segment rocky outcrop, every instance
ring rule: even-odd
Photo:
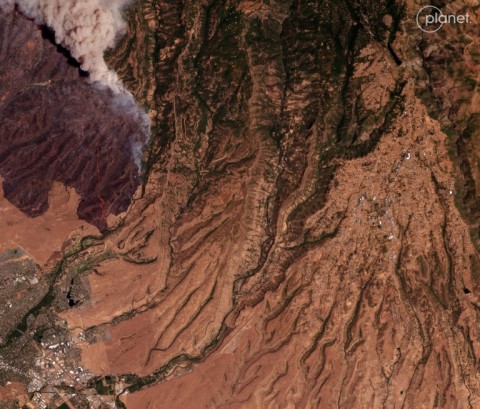
[[[142,192],[120,223],[103,235],[76,236],[67,241],[52,276],[51,299],[33,312],[30,326],[20,338],[26,345],[39,346],[29,333],[44,330],[42,316],[55,317],[56,330],[70,336],[71,368],[83,367],[78,383],[53,377],[38,365],[34,369],[48,386],[68,385],[83,402],[115,402],[120,408],[306,408],[474,408],[480,405],[478,310],[480,305],[479,257],[465,213],[458,207],[458,176],[463,174],[450,148],[453,140],[441,117],[428,116],[441,92],[432,74],[442,68],[434,44],[428,53],[414,24],[415,2],[330,0],[212,1],[147,0],[135,3],[128,16],[129,32],[107,58],[139,101],[151,109],[154,133],[145,156],[145,181]],[[66,306],[66,293],[74,291],[76,305]]]

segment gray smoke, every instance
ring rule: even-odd
[[[135,117],[141,125],[140,136],[132,136],[131,141],[132,156],[140,166],[141,150],[150,137],[150,121],[148,115],[136,105],[134,98],[125,88],[122,82],[116,73],[109,69],[104,59],[104,52],[115,45],[116,40],[125,33],[126,25],[122,17],[122,10],[132,0],[0,0],[0,9],[6,12],[13,11],[16,4],[19,11],[29,18],[33,19],[38,25],[46,25],[54,31],[56,43],[68,49],[70,53],[80,64],[82,70],[89,72],[89,78],[94,84],[111,89],[115,96],[113,100],[115,107]]]
[[[125,24],[121,12],[130,0],[0,0],[0,7],[5,11],[11,10],[16,4],[21,12],[28,17],[35,20],[36,24],[49,26],[54,32],[56,42],[66,48],[81,65],[81,69],[90,73],[90,79],[110,88],[115,92],[119,93],[124,92],[124,86],[116,73],[109,69],[104,59],[104,53],[107,49],[112,48],[119,36],[125,32]]]

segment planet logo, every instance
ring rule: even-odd
[[[417,26],[425,33],[434,33],[441,29],[444,24],[467,24],[471,23],[471,18],[467,11],[467,13],[463,15],[445,14],[439,9],[440,8],[430,5],[422,7],[417,14],[416,19]]]

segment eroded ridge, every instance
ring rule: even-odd
[[[44,214],[48,207],[48,195],[55,180],[76,189],[81,198],[78,210],[78,216],[104,230],[107,225],[106,220],[108,215],[121,213],[128,208],[131,198],[140,182],[138,163],[138,148],[145,144],[148,134],[140,118],[131,115],[108,90],[99,90],[79,79],[78,68],[69,65],[64,55],[42,37],[42,31],[32,23],[16,13],[0,14],[1,26],[1,49],[0,60],[2,67],[0,82],[0,173],[6,198],[29,216]]]
[[[478,255],[470,226],[457,210],[459,168],[449,151],[452,142],[443,122],[430,116],[424,93],[430,92],[429,71],[421,63],[424,51],[412,29],[413,3],[403,8],[393,2],[305,1],[178,2],[173,1],[139,1],[129,16],[130,31],[108,58],[138,99],[152,106],[154,135],[145,158],[146,169],[142,192],[118,225],[102,235],[73,236],[64,244],[61,261],[51,277],[50,298],[30,313],[30,332],[46,334],[40,343],[26,335],[16,334],[24,344],[38,346],[48,359],[53,356],[65,360],[65,374],[55,378],[39,364],[29,368],[49,387],[63,387],[79,401],[99,408],[103,403],[130,408],[392,408],[397,407],[476,408],[479,404]],[[16,345],[7,339],[2,355],[12,357]],[[29,388],[42,396],[43,387],[29,384]],[[51,338],[53,333],[61,334],[61,346]]]

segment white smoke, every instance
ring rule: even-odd
[[[16,5],[19,11],[29,18],[33,19],[38,25],[45,25],[54,31],[56,43],[68,49],[70,53],[80,64],[81,69],[89,73],[89,79],[101,88],[107,87],[112,90],[115,96],[112,101],[114,107],[133,116],[142,127],[139,134],[131,137],[131,153],[139,169],[143,147],[150,137],[150,120],[147,114],[137,106],[134,98],[131,93],[127,91],[115,71],[109,69],[104,59],[104,52],[114,46],[116,41],[126,31],[126,24],[122,17],[122,11],[132,0],[0,0],[0,10],[7,12],[13,11]]]
[[[91,80],[99,83],[110,88],[117,93],[125,92],[124,86],[116,73],[109,69],[104,59],[104,52],[108,49],[113,47],[119,36],[125,32],[125,23],[122,17],[122,10],[131,0],[0,0],[0,7],[5,11],[9,11],[16,5],[23,14],[32,19],[39,25],[46,25],[54,31],[56,42],[66,48],[81,65],[82,70],[89,72]]]

